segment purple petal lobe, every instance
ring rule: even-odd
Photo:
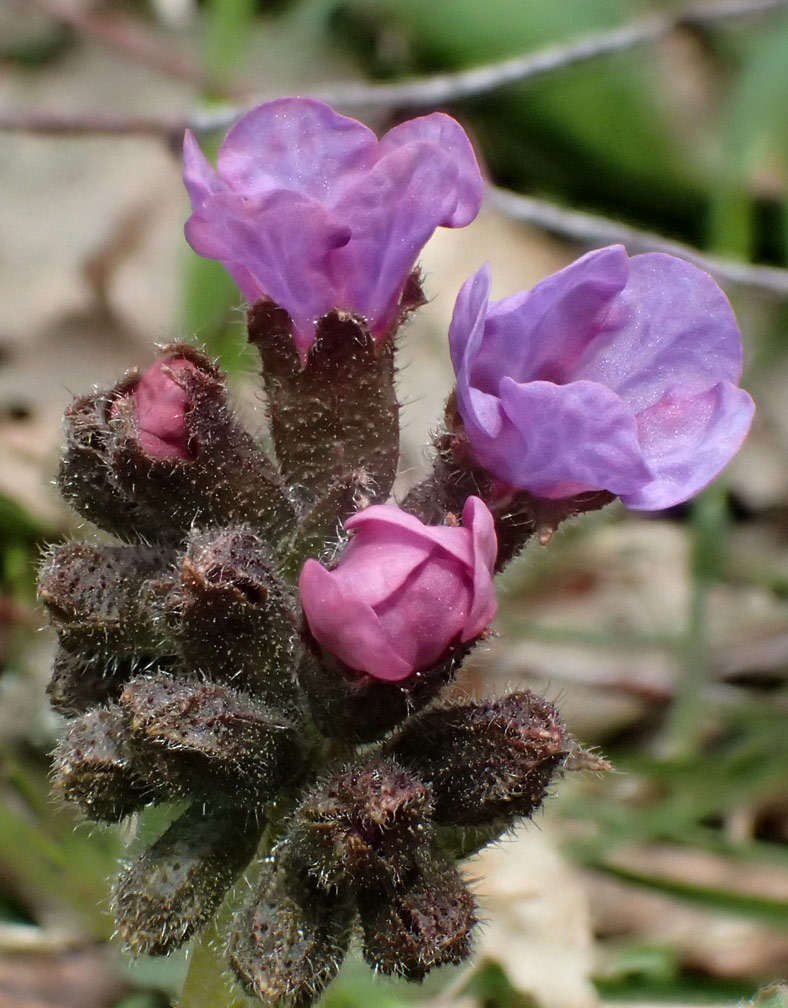
[[[349,229],[314,200],[288,191],[278,190],[258,197],[245,199],[233,193],[220,193],[207,199],[192,215],[186,225],[187,239],[198,254],[222,261],[237,279],[249,304],[267,296],[291,315],[296,343],[303,356],[313,342],[317,319],[332,308],[334,284],[331,252],[349,241]]]
[[[639,436],[645,453],[649,457],[654,479],[640,490],[630,494],[622,494],[622,500],[627,507],[640,510],[653,510],[672,507],[698,492],[717,475],[738,450],[748,432],[754,411],[754,404],[749,393],[724,380],[710,389],[685,398],[682,391],[667,392],[660,401],[638,415]]]
[[[454,206],[450,214],[438,221],[441,226],[454,228],[466,226],[474,220],[480,209],[485,185],[473,149],[467,136],[456,120],[442,113],[432,114],[403,123],[389,131],[380,142],[381,152],[415,142],[428,142],[438,148],[437,152],[455,166],[456,174]]]
[[[654,510],[686,500],[718,474],[739,448],[750,424],[753,408],[750,397],[736,387],[741,371],[741,339],[736,320],[722,291],[708,275],[675,257],[653,253],[628,259],[621,245],[590,253],[528,291],[495,303],[489,303],[490,272],[484,267],[460,290],[450,330],[451,355],[457,377],[457,404],[476,461],[504,483],[547,498],[561,498],[592,490],[606,490],[620,496],[628,507]]]
[[[220,147],[217,172],[211,168],[190,133],[184,140],[184,178],[194,211],[186,227],[186,238],[198,254],[221,260],[250,302],[267,295],[290,314],[302,360],[312,343],[316,318],[336,308],[365,318],[374,338],[387,339],[398,316],[401,293],[422,248],[437,226],[458,227],[470,223],[480,207],[483,183],[470,143],[459,125],[447,115],[433,114],[396,127],[379,142],[367,127],[312,99],[284,98],[253,108],[232,127]]]

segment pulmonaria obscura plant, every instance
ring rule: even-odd
[[[441,698],[496,613],[493,578],[535,535],[545,541],[561,521],[619,498],[631,509],[660,509],[687,499],[723,469],[746,435],[754,406],[740,388],[741,338],[727,299],[709,277],[685,262],[657,253],[629,258],[620,246],[593,252],[527,292],[490,304],[487,266],[460,291],[448,339],[458,381],[432,448],[433,471],[396,506],[388,503],[398,464],[398,404],[394,387],[396,331],[424,301],[415,259],[436,227],[463,227],[478,213],[484,186],[471,146],[457,122],[439,113],[401,124],[378,140],[366,127],[313,100],[285,99],[258,106],[231,129],[212,168],[191,136],[185,138],[185,180],[193,205],[185,234],[196,252],[223,261],[248,302],[248,334],[260,357],[268,423],[264,442],[245,429],[229,403],[225,377],[204,353],[190,345],[170,345],[154,365],[104,391],[78,397],[68,409],[59,487],[79,513],[117,541],[69,542],[52,550],[43,567],[39,589],[59,638],[50,701],[70,721],[55,756],[55,790],[95,821],[116,822],[152,804],[179,803],[180,813],[157,840],[122,870],[113,893],[118,932],[132,954],[166,955],[212,919],[244,871],[250,886],[225,904],[226,958],[244,991],[278,1008],[307,1008],[333,979],[355,935],[373,969],[419,981],[434,967],[468,957],[479,911],[456,862],[539,808],[556,771],[592,761],[569,736],[554,706],[526,690],[485,701]]]

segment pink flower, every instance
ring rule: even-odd
[[[621,245],[591,252],[531,289],[498,302],[489,303],[490,275],[486,266],[467,282],[458,296],[450,331],[451,354],[457,377],[457,406],[476,461],[504,483],[546,498],[561,498],[592,490],[606,490],[619,496],[628,508],[647,510],[666,508],[690,498],[716,476],[738,450],[749,428],[754,408],[750,395],[738,387],[741,371],[741,338],[736,319],[722,291],[708,275],[686,262],[657,252],[629,258]]]
[[[461,227],[473,221],[481,204],[483,183],[469,139],[456,121],[440,112],[409,121],[390,130],[380,141],[360,122],[340,115],[323,103],[311,99],[284,98],[255,107],[234,125],[221,144],[215,172],[188,131],[184,143],[184,179],[194,210],[185,227],[187,241],[199,255],[222,261],[250,304],[266,296],[289,313],[295,341],[303,362],[314,339],[318,319],[335,308],[364,317],[374,338],[384,338],[394,318],[403,287],[419,253],[437,226]]]
[[[315,640],[350,667],[380,680],[397,681],[437,664],[454,644],[477,638],[495,615],[496,605],[492,581],[497,545],[492,516],[480,498],[470,497],[463,507],[463,527],[425,526],[417,518],[388,505],[372,506],[350,518],[345,527],[355,532],[335,569],[329,571],[312,559],[306,560],[298,585],[307,621]]]
[[[145,454],[157,459],[170,459],[189,460],[193,457],[188,446],[188,431],[186,417],[189,402],[187,394],[178,380],[178,376],[198,368],[184,357],[172,356],[159,359],[143,372],[130,394],[134,398],[139,442]]]

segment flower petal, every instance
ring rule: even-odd
[[[501,405],[506,419],[500,437],[477,445],[471,435],[471,444],[477,457],[501,479],[511,484],[548,498],[559,498],[590,490],[603,489],[621,495],[636,492],[652,479],[652,473],[643,458],[634,417],[624,402],[613,392],[601,385],[586,381],[560,385],[539,381],[520,384],[505,376],[500,385]]]
[[[372,608],[360,598],[345,592],[332,574],[312,558],[304,564],[299,580],[299,589],[310,630],[320,644],[350,667],[383,680],[398,681],[406,678],[414,672],[413,667],[398,654],[393,642]]]
[[[628,262],[623,246],[612,246],[588,254],[534,286],[531,290],[492,304],[488,309],[483,339],[473,361],[470,377],[473,386],[484,392],[495,394],[502,369],[515,381],[547,381],[560,384],[575,380],[577,362],[585,352],[595,352],[599,332],[611,307],[627,282]]]
[[[217,159],[219,175],[231,187],[242,195],[258,195],[281,187],[310,196],[330,207],[336,202],[331,193],[342,191],[345,176],[370,166],[375,160],[378,142],[373,132],[356,120],[340,115],[323,102],[302,98],[284,98],[262,104],[244,115],[230,130],[221,145]]]
[[[474,428],[479,435],[494,439],[500,432],[503,420],[497,396],[498,384],[496,379],[493,390],[481,391],[472,384],[471,376],[474,370],[474,364],[485,337],[485,326],[491,282],[490,266],[488,262],[463,285],[457,297],[449,330],[450,353],[457,378],[457,395],[459,411],[468,430]]]
[[[441,112],[432,114],[407,121],[393,128],[380,141],[381,154],[413,142],[430,142],[455,165],[457,172],[455,187],[456,202],[454,208],[446,218],[439,221],[441,227],[464,227],[476,218],[480,209],[485,185],[472,145],[462,127],[451,117]]]
[[[709,483],[724,467],[738,450],[749,429],[755,407],[749,394],[726,380],[700,394],[685,396],[683,386],[664,394],[660,401],[641,413],[637,419],[639,434],[645,455],[654,474],[654,479],[639,490],[621,496],[623,503],[631,509],[654,510],[673,506],[691,497]]]
[[[741,337],[735,316],[723,292],[709,275],[689,263],[663,253],[651,253],[634,257],[629,261],[630,271],[625,289],[619,294],[599,336],[574,368],[573,378],[597,381],[610,387],[625,399],[636,413],[659,402],[667,388],[680,378],[684,396],[703,391],[724,380],[737,383],[741,374]]]
[[[294,340],[303,360],[313,341],[317,319],[335,306],[335,286],[331,252],[349,240],[350,230],[315,200],[288,191],[276,191],[253,198],[246,198],[227,192],[211,196],[190,217],[185,226],[187,241],[198,254],[221,261],[234,276],[247,300],[252,304],[265,295],[288,312],[293,322]]]
[[[335,253],[336,275],[343,278],[341,299],[336,307],[346,308],[366,318],[375,336],[384,335],[394,316],[402,289],[420,251],[441,221],[449,218],[456,203],[457,166],[431,144],[415,143],[395,150],[380,160],[364,177],[363,183],[349,190],[336,206],[337,217],[351,225],[352,241]]]
[[[192,209],[196,209],[210,196],[224,189],[225,187],[214,169],[203,153],[191,131],[187,130],[184,135],[183,150],[183,180],[190,198]]]
[[[497,540],[493,518],[487,506],[478,497],[469,497],[463,509],[463,527],[469,529],[472,537],[473,555],[471,569],[473,573],[473,593],[472,602],[464,623],[461,639],[465,642],[476,637],[489,625],[498,610],[492,578],[497,557]]]

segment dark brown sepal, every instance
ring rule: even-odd
[[[115,393],[107,460],[113,480],[123,494],[147,510],[157,510],[164,525],[185,533],[197,519],[201,524],[247,522],[267,540],[273,550],[281,548],[289,538],[294,515],[278,471],[256,440],[238,423],[229,405],[225,377],[203,353],[186,344],[172,344],[162,348],[163,354],[185,358],[195,367],[173,372],[173,379],[182,387],[188,403],[185,414],[189,458],[158,459],[147,454],[139,442],[133,384],[125,383],[125,395]]]
[[[137,810],[153,798],[152,788],[137,776],[131,763],[122,712],[114,707],[94,709],[73,722],[55,751],[53,766],[54,790],[67,800],[76,803],[88,818],[101,821],[115,822]]]
[[[302,657],[298,672],[299,681],[308,701],[317,728],[325,737],[356,744],[370,742],[380,738],[406,718],[428,704],[456,675],[474,642],[457,646],[442,662],[430,669],[416,672],[407,679],[399,682],[381,681],[351,669],[330,653],[319,647],[307,631],[306,636],[308,646]]]
[[[55,655],[51,679],[46,689],[52,708],[59,713],[69,717],[81,714],[96,706],[104,705],[117,699],[126,682],[135,675],[152,664],[149,658],[124,655],[109,656],[82,651],[72,652],[59,645]]]
[[[170,566],[172,555],[149,546],[93,546],[87,543],[69,542],[53,550],[42,566],[39,584],[39,595],[49,612],[51,621],[71,651],[80,648],[108,655],[158,652],[171,653],[177,650],[171,639],[167,615],[177,604],[178,586]]]
[[[337,974],[348,948],[354,916],[354,907],[347,898],[321,890],[309,877],[298,878],[269,864],[261,875],[257,892],[240,916],[230,940],[228,953],[230,963],[239,981],[247,993],[273,1008],[310,1008]]]
[[[335,773],[309,793],[293,815],[283,852],[284,861],[308,872],[324,890],[341,890],[348,887],[359,890],[395,884],[412,870],[420,849],[431,837],[431,798],[429,788],[413,774],[390,759],[378,759],[349,766]]]
[[[298,775],[304,764],[305,755],[301,733],[282,717],[274,714],[250,696],[220,683],[186,680],[163,674],[138,676],[126,685],[120,698],[135,756],[135,764],[151,781],[165,781],[173,794],[184,794],[218,803],[244,801],[252,808],[262,806],[274,797],[278,790]]]
[[[304,510],[308,510],[350,474],[357,474],[370,489],[371,503],[386,501],[395,478],[399,452],[398,404],[394,387],[394,355],[392,339],[376,343],[362,321],[344,312],[331,312],[318,322],[316,338],[303,368],[290,333],[289,319],[283,311],[265,300],[251,307],[248,318],[249,339],[260,353],[269,410],[271,432],[284,478]]]
[[[139,859],[122,870],[115,887],[114,902],[118,932],[126,950],[133,955],[165,955],[177,948],[209,921],[221,903],[227,891],[252,858],[260,838],[263,824],[255,817],[237,813],[207,811],[200,805],[194,805],[178,818],[155,843],[146,850]]]
[[[301,648],[291,598],[274,571],[264,542],[249,528],[242,525],[216,530],[193,530],[181,567],[182,589],[179,634],[180,646],[188,664],[214,680],[228,682],[255,695],[277,710],[292,712],[297,710],[295,668]]]
[[[391,754],[432,786],[435,801],[434,818],[437,823],[456,826],[481,826],[501,822],[503,829],[517,818],[531,815],[545,797],[550,780],[574,746],[554,705],[528,691],[521,691],[499,699],[464,703],[431,710],[411,721],[386,747]]]
[[[64,425],[66,444],[58,475],[58,484],[63,497],[84,517],[106,531],[128,540],[139,539],[148,542],[165,542],[180,535],[181,529],[172,527],[154,502],[127,495],[116,482],[109,465],[109,446],[113,436],[110,418],[112,404],[125,386],[122,382],[115,390],[106,390],[75,398],[65,412]]]
[[[468,957],[472,950],[472,932],[477,921],[473,896],[454,865],[436,855],[427,855],[421,867],[391,892],[369,892],[359,897],[359,909],[363,931],[363,956],[371,966],[382,973],[400,975],[411,981],[421,981],[432,968],[448,964],[458,964]]]

